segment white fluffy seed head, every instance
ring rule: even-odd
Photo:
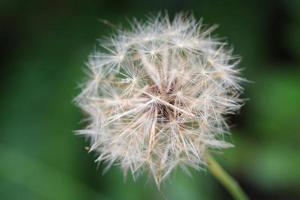
[[[134,177],[144,170],[150,171],[153,175],[157,185],[168,176],[174,167],[179,166],[185,169],[187,165],[197,169],[205,162],[203,154],[209,149],[220,149],[233,146],[224,140],[223,134],[228,129],[224,118],[228,114],[232,114],[240,108],[241,104],[239,97],[241,91],[239,71],[236,67],[238,59],[231,55],[232,51],[226,48],[226,44],[215,39],[210,36],[215,27],[206,27],[191,16],[179,14],[171,21],[167,15],[160,15],[145,22],[133,22],[131,31],[123,31],[119,30],[115,36],[101,43],[102,50],[91,54],[87,65],[89,70],[89,78],[82,88],[81,94],[76,98],[76,102],[88,115],[88,126],[78,132],[87,136],[91,141],[90,150],[96,152],[98,156],[97,161],[106,161],[109,167],[113,164],[119,164],[125,174],[130,170]]]

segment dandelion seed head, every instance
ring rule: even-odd
[[[131,31],[119,31],[112,38],[100,43],[100,49],[91,54],[87,66],[89,70],[89,78],[83,86],[82,91],[75,100],[79,107],[87,114],[88,125],[80,133],[87,136],[91,142],[90,150],[98,154],[97,162],[107,162],[108,169],[113,164],[119,165],[126,175],[130,171],[134,177],[145,171],[149,171],[153,176],[158,187],[176,166],[181,166],[185,171],[187,166],[198,169],[205,164],[204,153],[210,149],[218,150],[233,146],[224,140],[223,134],[228,131],[228,126],[225,120],[226,115],[235,113],[240,107],[242,102],[239,97],[242,92],[240,70],[236,68],[238,63],[238,58],[232,55],[232,50],[228,48],[225,43],[211,37],[211,32],[216,28],[204,26],[201,21],[196,21],[193,16],[178,14],[171,21],[167,15],[160,15],[152,18],[145,22],[134,21],[131,25]]]

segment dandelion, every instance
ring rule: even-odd
[[[175,167],[179,166],[185,170],[189,167],[199,169],[207,164],[205,153],[209,150],[219,150],[233,146],[223,139],[228,130],[225,118],[228,114],[233,114],[240,108],[242,102],[239,96],[242,90],[240,72],[236,67],[239,61],[237,57],[232,55],[232,50],[222,41],[212,38],[211,33],[217,26],[208,27],[195,20],[193,16],[178,14],[171,21],[167,15],[161,15],[149,19],[145,22],[134,21],[131,25],[132,31],[125,31],[119,30],[113,37],[101,42],[100,49],[91,54],[87,65],[89,70],[89,78],[82,88],[82,92],[76,99],[77,104],[88,114],[88,126],[78,132],[90,138],[91,144],[90,150],[98,154],[97,162],[107,162],[107,167],[116,164],[120,166],[126,175],[130,171],[134,178],[144,171],[149,171],[153,176],[155,181],[158,186],[171,172]]]

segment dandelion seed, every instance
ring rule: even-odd
[[[109,167],[115,163],[121,167],[126,175],[130,170],[135,178],[140,172],[147,171],[151,172],[158,187],[177,165],[186,170],[188,165],[198,170],[205,164],[204,153],[210,149],[221,149],[233,146],[224,140],[223,134],[229,129],[225,121],[225,116],[236,112],[240,107],[242,102],[239,97],[242,90],[240,83],[243,79],[239,75],[240,70],[236,68],[239,60],[231,54],[232,50],[226,49],[226,45],[210,36],[215,27],[204,28],[202,22],[198,22],[191,16],[177,14],[172,22],[167,15],[160,15],[144,23],[135,21],[132,25],[132,31],[118,31],[118,34],[103,44],[102,52],[96,52],[91,55],[88,67],[92,75],[82,89],[82,93],[76,98],[76,102],[88,115],[89,126],[79,132],[91,139],[91,146],[88,150],[97,152],[97,162],[107,162]]]

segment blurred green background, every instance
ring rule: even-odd
[[[192,178],[178,170],[163,185],[161,191],[156,190],[154,182],[146,177],[140,177],[135,183],[130,177],[126,182],[117,166],[102,175],[103,165],[94,164],[95,155],[86,153],[85,146],[89,144],[84,138],[74,135],[73,130],[82,128],[80,121],[83,117],[79,109],[73,105],[72,100],[79,92],[77,86],[84,78],[83,67],[89,53],[94,47],[97,39],[111,32],[111,28],[100,22],[103,18],[114,24],[120,24],[133,17],[144,18],[146,13],[167,10],[172,15],[178,11],[192,11],[197,18],[203,17],[206,24],[220,24],[214,35],[224,37],[234,47],[235,53],[242,56],[241,68],[246,68],[242,74],[254,83],[244,85],[246,89],[243,98],[249,98],[239,115],[229,118],[232,129],[231,141],[235,144],[235,148],[227,150],[217,158],[222,164],[239,182],[252,199],[275,199],[289,200],[300,199],[300,8],[300,0],[245,1],[231,0],[226,1],[198,0],[142,0],[105,1],[37,0],[0,0],[0,56],[1,68],[0,77],[1,105],[0,126],[0,200],[7,200],[44,200],[79,200],[83,199],[96,200],[192,200],[231,199],[227,192],[209,173],[192,171]]]

